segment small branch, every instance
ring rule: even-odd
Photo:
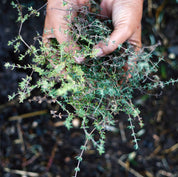
[[[30,172],[19,170],[13,170],[8,168],[4,168],[4,171],[7,172],[19,175],[24,176],[35,177],[39,177],[39,174],[38,173]]]
[[[79,158],[82,158],[83,154],[85,150],[84,148],[83,148],[80,154]],[[95,130],[97,128],[95,128],[86,136],[91,136]],[[83,146],[86,147],[87,144],[89,140],[87,137],[86,140]],[[81,161],[79,160],[78,159],[78,163],[76,168],[79,168],[80,166]],[[75,173],[74,177],[77,177],[78,171],[75,171]]]
[[[178,175],[174,174],[176,175],[174,176],[175,175],[171,173],[163,170],[159,170],[158,172],[158,176],[162,175],[161,176],[169,177],[176,177]]]
[[[47,6],[48,3],[46,3],[38,9],[35,11],[40,11],[42,9],[46,6]]]
[[[50,168],[51,167],[56,153],[57,149],[57,144],[55,144],[52,150],[51,155],[48,162],[46,169],[46,172],[48,172]]]
[[[163,153],[168,153],[176,151],[178,148],[178,143],[169,148],[164,150]]]
[[[21,144],[22,145],[21,148],[22,152],[25,153],[25,146],[22,133],[20,122],[20,120],[18,120],[17,123],[18,136]]]
[[[30,159],[23,163],[22,162],[22,167],[25,167],[29,165],[35,161],[40,155],[40,153],[38,153],[36,154],[30,158]]]
[[[124,168],[131,173],[136,177],[145,177],[143,176],[139,173],[133,169],[132,168],[128,168],[127,164],[123,162],[123,161],[119,159],[118,162],[118,164],[122,166]]]
[[[127,141],[124,129],[124,127],[122,122],[120,122],[119,125],[120,132],[121,134],[121,138],[123,142],[126,142]]]
[[[53,124],[55,128],[56,127],[65,126],[65,121],[59,121]]]
[[[48,112],[48,110],[41,110],[43,111],[38,111],[25,114],[24,114],[17,116],[13,116],[8,118],[10,122],[11,121],[18,120],[22,119],[29,118],[40,115],[47,114]]]
[[[138,149],[138,144],[137,140],[133,126],[132,122],[131,118],[132,119],[130,115],[128,113],[130,125],[131,127],[132,135],[134,139],[135,147],[135,149]]]

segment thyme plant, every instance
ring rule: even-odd
[[[42,38],[38,33],[35,39],[38,43],[38,47],[30,44],[23,39],[21,32],[24,22],[34,15],[39,16],[39,10],[35,10],[31,7],[28,8],[29,13],[24,15],[21,5],[12,2],[12,6],[18,10],[18,17],[17,21],[21,23],[18,36],[8,44],[14,46],[14,52],[19,52],[19,60],[23,60],[27,56],[31,56],[31,63],[24,65],[6,63],[5,66],[12,69],[19,68],[31,71],[30,75],[26,76],[19,84],[18,91],[9,97],[9,101],[15,97],[19,97],[19,102],[23,102],[26,98],[30,97],[33,90],[40,89],[41,93],[50,99],[61,107],[67,116],[65,120],[65,125],[68,129],[72,128],[72,120],[76,117],[81,118],[81,129],[83,129],[85,137],[85,143],[81,147],[81,154],[77,157],[78,163],[75,169],[75,177],[80,169],[80,164],[84,152],[87,148],[88,141],[92,141],[94,147],[98,150],[99,154],[103,154],[105,150],[104,146],[105,142],[107,126],[115,126],[115,115],[124,112],[128,117],[128,127],[131,131],[131,135],[133,138],[134,149],[138,149],[138,140],[134,128],[134,120],[137,119],[141,128],[144,126],[139,110],[132,102],[134,90],[138,90],[146,92],[156,88],[163,87],[168,84],[177,82],[177,80],[170,80],[166,82],[162,82],[156,74],[158,70],[158,65],[164,58],[158,58],[156,62],[152,60],[152,54],[157,45],[149,47],[143,47],[138,53],[134,52],[134,47],[126,43],[118,46],[118,49],[112,53],[104,57],[96,57],[95,52],[91,48],[101,40],[107,42],[107,38],[112,30],[112,21],[108,19],[101,19],[98,13],[98,4],[91,0],[92,7],[96,10],[90,13],[85,6],[78,10],[79,14],[70,25],[71,30],[68,31],[74,40],[80,47],[80,54],[85,57],[85,61],[80,65],[75,62],[72,52],[65,52],[65,47],[72,44],[68,43],[59,44],[56,40],[51,40],[50,46],[45,46],[42,41]],[[27,49],[23,55],[19,48],[22,43],[26,45]],[[34,83],[32,75],[38,73],[38,80]],[[71,105],[73,109],[68,109],[67,105]],[[66,19],[67,21],[71,18],[69,14]],[[54,29],[49,29],[52,33]],[[66,1],[63,2],[65,6]]]

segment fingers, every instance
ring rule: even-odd
[[[80,50],[80,47],[73,41],[72,37],[69,33],[70,28],[69,30],[68,22],[63,19],[63,16],[61,19],[61,15],[56,18],[58,14],[57,14],[54,16],[53,16],[55,12],[53,14],[50,12],[47,14],[50,16],[46,16],[45,23],[45,25],[43,35],[43,42],[45,45],[45,46],[49,48],[50,43],[50,39],[52,38],[56,38],[59,43],[60,44],[65,46],[64,48],[65,52],[70,53],[72,54],[74,58],[77,63],[80,63],[84,61],[84,57],[79,55],[78,54]],[[52,17],[52,20],[51,18]]]
[[[62,32],[57,31],[55,32],[54,33],[55,37],[60,44],[65,46],[64,48],[65,52],[72,54],[76,62],[77,63],[79,64],[83,62],[85,58],[80,54],[80,48],[78,44],[73,40],[72,36],[67,33],[66,35],[64,31]]]
[[[98,44],[95,46],[94,45],[94,49],[98,49],[99,51],[97,55],[101,57],[113,52],[115,50],[116,50],[119,45],[120,44],[121,44],[127,40],[131,35],[131,33],[130,33],[128,28],[124,27],[125,28],[119,29],[119,28],[114,30],[111,34],[109,38],[104,42],[102,41]]]
[[[128,62],[127,60],[126,67],[128,71],[129,69],[129,72],[127,76],[127,79],[131,78],[132,76],[131,72],[134,71],[134,65],[137,63],[138,59],[138,53],[140,50],[142,45],[141,40],[141,23],[137,28],[136,32],[134,33],[128,41],[133,47],[135,52],[135,54],[134,54],[129,57],[128,58]]]
[[[135,45],[141,46],[141,24],[140,26],[142,14],[143,1],[141,0],[136,1],[128,0],[102,0],[101,5],[101,14],[112,18],[113,26],[114,26],[114,30],[105,42],[102,41],[94,47],[94,48],[98,49],[98,53],[97,56],[103,56],[113,52],[117,48],[119,44],[121,44],[127,40],[131,43]]]
[[[51,26],[49,22],[48,17],[45,18],[45,23],[43,31],[43,35],[42,39],[44,44],[45,44],[46,47],[49,47],[49,39],[51,38],[55,38],[54,33],[52,33],[51,29],[52,31],[52,27],[50,30],[50,26]]]
[[[133,34],[128,41],[130,44],[134,46],[135,53],[136,52],[138,52],[142,46],[141,37],[141,25],[140,23],[137,27],[136,32],[135,30],[135,34],[134,32]]]
[[[52,38],[56,38],[56,39],[59,43],[60,44],[65,46],[64,49],[65,52],[72,54],[75,60],[78,64],[82,63],[84,61],[84,57],[80,55],[79,56],[80,50],[80,48],[76,42],[74,42],[72,38],[68,33],[64,32],[65,31],[61,29],[61,31],[57,30],[56,31],[55,29],[53,34],[49,33],[45,34],[44,32],[43,37],[43,43],[44,43],[46,47],[51,47],[49,46],[50,44],[50,39]]]
[[[128,42],[134,46],[135,51],[138,51],[141,47],[141,23],[137,28],[135,32],[133,34],[128,27],[120,28],[114,30],[111,34],[109,38],[104,42],[102,41],[98,43],[98,44],[94,46],[94,49],[98,49],[96,56],[101,57],[113,52],[113,51],[117,49],[119,45],[123,43],[127,40],[128,40]]]
[[[102,0],[101,4],[100,5],[101,10],[100,14],[103,16],[111,17],[112,11],[113,0],[112,1],[110,0]]]

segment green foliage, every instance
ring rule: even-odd
[[[60,105],[60,106],[68,116],[65,121],[65,125],[68,129],[72,128],[72,121],[76,116],[82,120],[81,127],[85,132],[86,142],[91,141],[100,154],[106,152],[104,148],[106,127],[115,125],[115,115],[123,112],[128,115],[128,127],[131,131],[131,135],[133,138],[134,149],[138,149],[138,140],[134,131],[133,118],[138,120],[140,127],[144,125],[141,117],[139,116],[140,112],[132,102],[133,94],[136,89],[146,92],[156,88],[163,87],[168,84],[174,84],[178,80],[172,80],[164,82],[160,81],[156,73],[158,69],[158,65],[162,59],[162,57],[156,61],[151,61],[153,49],[149,53],[149,48],[143,48],[139,52],[135,53],[132,46],[128,44],[119,45],[117,50],[107,56],[100,58],[96,57],[96,51],[92,50],[93,46],[100,41],[107,42],[107,38],[110,34],[112,30],[112,22],[109,20],[99,20],[99,15],[95,13],[86,12],[86,8],[81,8],[79,16],[75,18],[73,22],[70,26],[71,30],[69,33],[81,48],[81,50],[75,52],[85,57],[85,61],[80,65],[75,62],[72,52],[65,52],[65,48],[71,45],[67,43],[59,44],[54,40],[51,41],[51,45],[47,48],[37,36],[39,47],[31,46],[24,41],[20,33],[18,37],[8,43],[14,46],[15,52],[19,51],[19,47],[22,41],[28,48],[25,54],[19,54],[19,60],[23,60],[28,55],[32,57],[32,63],[25,66],[16,65],[7,63],[5,65],[6,68],[21,68],[31,70],[31,74],[22,80],[19,84],[19,89],[17,93],[9,96],[9,100],[13,99],[15,96],[19,96],[19,101],[22,102],[31,95],[32,90],[39,88],[42,94],[53,99],[55,103]],[[32,15],[39,15],[39,12],[30,7],[28,9],[30,14],[22,15],[21,7],[13,2],[12,6],[18,9],[19,15],[18,21],[21,22],[21,29],[23,23]],[[38,80],[32,85],[32,74],[36,72],[39,76]],[[87,149],[86,144],[81,147],[82,152]],[[67,109],[66,105],[71,105],[73,110]],[[75,168],[76,173],[80,170],[79,165]],[[82,157],[77,157],[80,165]],[[62,5],[67,5],[65,0]],[[97,3],[92,5],[97,7]],[[125,66],[128,66],[126,71]]]

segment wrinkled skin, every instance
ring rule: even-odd
[[[135,50],[138,51],[141,46],[141,20],[142,16],[143,0],[102,0],[100,5],[102,10],[101,11],[101,15],[107,16],[111,18],[113,22],[114,29],[109,38],[107,44],[102,41],[93,48],[99,49],[98,50],[97,56],[103,56],[112,52],[117,48],[119,44],[121,44],[127,40],[129,42],[135,46]],[[47,11],[44,28],[45,31],[43,35],[43,40],[47,45],[49,38],[56,38],[59,43],[67,42],[71,41],[71,45],[65,51],[73,51],[75,57],[76,51],[80,49],[72,40],[69,35],[65,34],[65,30],[68,30],[69,28],[67,25],[68,22],[63,18],[70,13],[66,9],[72,8],[76,9],[81,7],[83,5],[89,5],[89,0],[78,0],[68,1],[69,3],[65,6],[63,6],[63,0],[48,0]],[[77,63],[81,63],[85,58],[77,56],[75,58]],[[74,11],[72,11],[72,18],[78,14]],[[51,33],[51,29],[55,29],[53,33]]]

